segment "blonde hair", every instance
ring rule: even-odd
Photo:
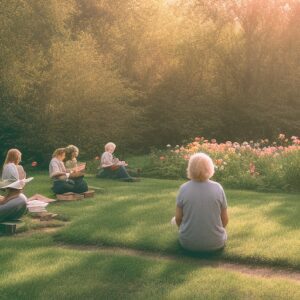
[[[109,148],[114,147],[112,148],[116,148],[116,144],[115,144],[111,142],[107,143],[104,147],[106,152],[107,151],[109,150]]]
[[[4,164],[5,165],[9,163],[12,163],[17,164],[19,159],[19,157],[21,154],[21,152],[17,149],[10,149],[7,153],[6,158]]]
[[[204,181],[210,179],[214,174],[214,165],[212,159],[207,155],[203,153],[196,153],[190,157],[187,170],[187,175],[189,179],[197,180],[198,181]]]
[[[73,155],[73,153],[78,152],[79,154],[79,148],[77,146],[73,145],[70,145],[65,148],[66,156],[66,160],[71,160]]]
[[[59,148],[55,150],[52,155],[53,158],[61,155],[65,153],[66,153],[66,149],[64,148]]]

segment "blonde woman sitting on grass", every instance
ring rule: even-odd
[[[69,172],[67,171],[63,162],[65,158],[66,152],[65,148],[59,148],[54,151],[52,161],[51,159],[49,166],[49,173],[50,177],[53,181],[52,191],[56,194],[61,194],[69,192],[78,193],[83,193],[89,190],[87,184],[83,178],[83,175],[81,171],[76,169]]]
[[[83,174],[84,169],[85,171],[86,163],[78,163],[77,159],[79,154],[79,148],[73,145],[70,145],[65,148],[66,152],[65,162],[65,166],[68,172],[71,172],[75,170],[82,172],[82,176]]]
[[[26,174],[23,168],[20,164],[22,157],[22,153],[17,149],[10,149],[7,153],[3,167],[2,176],[2,180],[8,180],[12,181],[21,180],[26,178]]]
[[[26,179],[26,173],[24,169],[20,164],[22,157],[22,152],[17,149],[10,149],[7,153],[5,161],[3,167],[2,176],[2,180],[4,181],[8,181],[13,182],[21,180]],[[40,194],[36,194],[29,198],[28,197],[28,201],[34,200],[45,201],[43,202],[48,202],[52,200]]]
[[[211,251],[218,250],[224,247],[227,239],[227,236],[225,228],[228,222],[227,207],[227,201],[222,185],[209,179],[214,175],[214,166],[211,158],[207,155],[203,153],[199,153],[191,156],[188,165],[187,173],[190,180],[180,187],[176,202],[176,214],[171,223],[176,223],[179,228],[179,241],[183,248],[193,251]]]
[[[139,181],[135,178],[131,177],[126,168],[128,165],[125,161],[121,161],[117,158],[114,157],[113,154],[116,148],[115,144],[111,142],[110,142],[105,145],[105,152],[102,154],[101,159],[100,167],[101,167],[100,171],[97,177],[102,178],[119,179],[123,181],[130,182]]]

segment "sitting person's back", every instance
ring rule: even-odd
[[[200,153],[192,156],[189,162],[188,172],[188,176],[191,180],[180,187],[176,202],[177,206],[176,211],[176,222],[179,227],[179,240],[181,244],[185,249],[195,251],[205,251],[216,250],[224,247],[227,237],[225,227],[228,221],[227,210],[227,202],[223,187],[218,183],[208,179],[212,176],[214,172],[212,160],[207,155]]]
[[[210,250],[222,248],[227,238],[226,232],[220,217],[221,209],[227,207],[225,195],[222,187],[217,183],[209,180],[204,182],[199,182],[192,180],[181,186],[177,201],[177,205],[183,208],[183,216],[179,231],[179,235],[180,243],[186,248],[190,250]]]

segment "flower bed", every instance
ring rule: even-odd
[[[275,142],[271,142],[267,139],[263,139],[257,142],[252,141],[240,143],[228,141],[224,143],[218,143],[215,139],[207,140],[203,137],[197,137],[190,143],[186,145],[172,147],[168,144],[166,150],[152,151],[150,159],[151,163],[149,168],[146,171],[147,175],[162,178],[186,178],[186,172],[187,162],[192,154],[199,152],[204,152],[211,156],[215,164],[215,171],[214,180],[218,181],[229,187],[263,190],[300,191],[300,139],[295,136],[287,139],[284,134],[280,134]]]

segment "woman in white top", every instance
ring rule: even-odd
[[[2,180],[4,181],[8,181],[12,182],[20,180],[26,179],[26,173],[23,168],[19,163],[21,162],[22,154],[18,149],[10,149],[7,153],[3,168],[2,175]],[[28,201],[33,200],[38,200],[45,201],[43,200],[48,200],[50,199],[40,194],[36,194],[29,198],[28,197]]]
[[[119,159],[114,157],[113,154],[116,148],[115,144],[111,142],[110,142],[105,145],[105,151],[102,155],[101,157],[101,161],[100,165],[101,169],[97,177],[103,178],[120,179],[123,181],[134,182],[132,181],[137,181],[137,179],[130,176],[126,168],[129,165],[124,161],[120,161]]]
[[[52,158],[53,157],[49,165],[49,174],[51,179],[53,179],[53,185],[52,189],[55,194],[61,194],[69,192],[80,193],[85,193],[88,189],[87,183],[84,181],[82,173],[77,171],[76,169],[69,172],[67,171],[63,162],[65,158],[66,152],[65,148],[59,148],[54,151]]]
[[[2,180],[8,180],[12,181],[21,180],[26,178],[26,174],[23,168],[19,163],[21,162],[22,154],[18,149],[10,149],[7,153],[5,161],[3,167],[2,176]]]

